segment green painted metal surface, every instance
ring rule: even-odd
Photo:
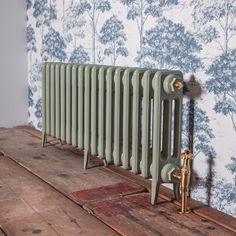
[[[61,84],[60,91],[61,91],[60,96],[60,115],[60,124],[61,130],[60,134],[61,138],[61,141],[64,142],[66,141],[66,66],[64,63],[62,66],[61,64],[60,77],[60,86]]]
[[[46,141],[45,134],[52,136],[66,143],[84,150],[84,165],[86,169],[90,153],[96,155],[102,159],[128,170],[136,174],[140,174],[145,178],[152,178],[152,204],[156,202],[160,184],[166,181],[161,178],[161,171],[167,163],[177,167],[181,165],[178,157],[180,153],[182,109],[182,90],[176,91],[173,86],[175,81],[183,81],[181,71],[174,71],[134,68],[92,65],[77,65],[62,63],[45,63],[42,67],[42,96],[43,114],[42,129],[43,137],[42,144]],[[175,191],[179,187],[174,184]]]

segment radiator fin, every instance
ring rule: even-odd
[[[123,84],[123,136],[122,141],[123,147],[121,159],[122,161],[122,167],[125,169],[130,169],[130,165],[131,145],[131,98],[131,80],[133,72],[134,71],[130,69],[126,69],[122,80]]]
[[[170,82],[176,79],[183,81],[181,72],[175,71],[134,68],[107,66],[70,64],[64,63],[45,63],[42,67],[42,123],[43,145],[46,139],[46,135],[51,135],[65,143],[84,150],[84,165],[86,169],[90,153],[104,159],[108,164],[112,163],[145,178],[152,178],[152,190],[151,201],[153,205],[156,201],[159,187],[162,182],[161,171],[164,165],[170,163],[180,166],[180,161],[179,157],[181,145],[182,91],[172,91]],[[174,184],[175,192],[177,192],[178,185]]]
[[[120,155],[121,149],[120,151],[121,146],[120,142],[121,138],[121,106],[122,100],[121,96],[122,91],[121,80],[123,70],[121,68],[117,68],[115,72],[114,79],[115,90],[114,95],[115,93],[114,102],[114,149],[113,154],[114,164],[118,166],[121,164],[120,159]]]
[[[151,99],[150,101],[151,95],[150,93],[151,89],[151,75],[152,77],[151,71],[147,70],[144,74],[143,78],[142,79],[143,95],[142,106],[142,151],[140,167],[141,169],[141,175],[145,178],[151,177],[150,176],[150,166],[151,162],[150,153],[151,152],[150,147],[150,139],[149,141],[150,133],[150,116],[151,114],[150,109],[150,105]]]
[[[97,127],[98,107],[97,87],[98,85],[98,69],[95,65],[92,69],[91,74],[91,118],[91,154],[96,155],[97,155]]]
[[[106,115],[105,110],[105,83],[106,67],[101,67],[99,70],[99,75],[98,73],[99,78],[99,82],[98,97],[98,136],[98,156],[101,158],[105,158],[105,151],[104,153],[105,147],[105,113]]]
[[[45,101],[47,102],[45,102],[46,108],[46,133],[50,135],[51,134],[50,123],[51,119],[50,118],[51,114],[50,116],[50,64],[47,64],[46,67],[46,95]]]
[[[132,86],[133,88],[132,92],[133,96],[132,103],[132,148],[131,163],[131,168],[132,172],[136,174],[140,172],[139,164],[140,158],[140,152],[139,148],[140,144],[140,121],[141,117],[140,108],[140,79],[141,77],[140,70],[136,70],[133,75],[132,78]]]
[[[61,120],[61,141],[64,142],[66,141],[66,67],[65,65],[61,65],[60,76],[61,91],[60,98],[61,112],[60,116]]]
[[[84,115],[83,117],[84,111],[84,66],[82,65],[81,64],[78,68],[78,101],[77,99],[78,105],[78,121],[77,119],[78,125],[78,147],[81,149],[83,149],[84,145],[83,139],[84,131]]]
[[[73,146],[77,146],[77,125],[78,115],[78,111],[77,107],[78,107],[77,103],[78,99],[77,100],[78,94],[77,77],[78,76],[77,74],[78,66],[76,65],[75,64],[72,68],[72,112],[71,110],[72,116],[72,144]]]
[[[109,68],[107,69],[106,78],[106,128],[105,133],[106,131],[106,138],[105,136],[106,141],[106,145],[105,150],[106,159],[107,163],[112,163],[113,161],[112,153],[113,145],[112,146],[113,140],[113,107],[114,109],[113,104],[113,79],[112,79],[114,71],[113,72],[113,68]]]
[[[84,101],[84,147],[85,153],[88,153],[90,149],[90,123],[91,115],[90,113],[91,109],[90,104],[91,106],[90,100],[92,99],[90,99],[91,79],[90,75],[91,73],[91,66],[87,66],[86,65],[84,74],[85,82],[85,87],[84,92],[85,90]]]
[[[72,99],[72,86],[71,69],[71,65],[67,65],[66,68],[66,140],[67,144],[71,144],[71,138],[72,124],[71,120],[72,121],[71,117],[72,117],[71,113]]]
[[[55,103],[56,105],[55,110],[55,114],[56,118],[55,119],[56,123],[55,128],[55,135],[57,139],[60,139],[60,108],[60,64],[56,64],[55,69]]]

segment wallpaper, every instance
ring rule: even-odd
[[[42,116],[41,107],[41,63],[45,61],[56,61],[76,63],[89,63],[159,68],[164,69],[180,69],[184,73],[186,81],[193,73],[203,88],[203,95],[195,102],[194,151],[195,156],[194,165],[194,178],[191,194],[193,198],[236,217],[236,1],[232,0],[82,0],[26,0],[27,14],[27,41],[28,63],[28,108],[29,124],[37,129],[41,129]],[[189,102],[186,97],[183,112],[183,149],[187,144],[189,127],[187,120]]]

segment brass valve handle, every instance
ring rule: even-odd
[[[180,159],[187,160],[193,160],[194,158],[193,154],[188,150],[186,150],[182,153],[181,153],[180,157],[182,158]]]
[[[189,186],[191,173],[190,165],[190,161],[194,159],[194,157],[192,153],[189,151],[187,150],[182,153],[181,154],[180,156],[183,161],[183,165],[181,169],[180,174],[181,195],[181,208],[180,212],[181,214],[190,212],[190,210],[187,206],[187,195],[189,190]]]

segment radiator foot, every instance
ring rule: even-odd
[[[5,156],[5,153],[2,151],[0,151],[0,156]]]
[[[160,185],[160,183],[156,181],[152,180],[152,184],[151,195],[151,204],[154,205],[157,203],[157,199],[159,191]]]
[[[42,135],[42,146],[44,147],[47,142],[47,135],[48,134],[44,133]]]
[[[108,165],[108,163],[105,158],[106,157],[102,158],[104,166],[107,167]]]
[[[177,201],[178,200],[180,199],[180,183],[175,183],[173,184],[174,196]]]
[[[84,169],[87,169],[88,168],[88,164],[90,155],[89,156],[89,151],[84,151]]]

